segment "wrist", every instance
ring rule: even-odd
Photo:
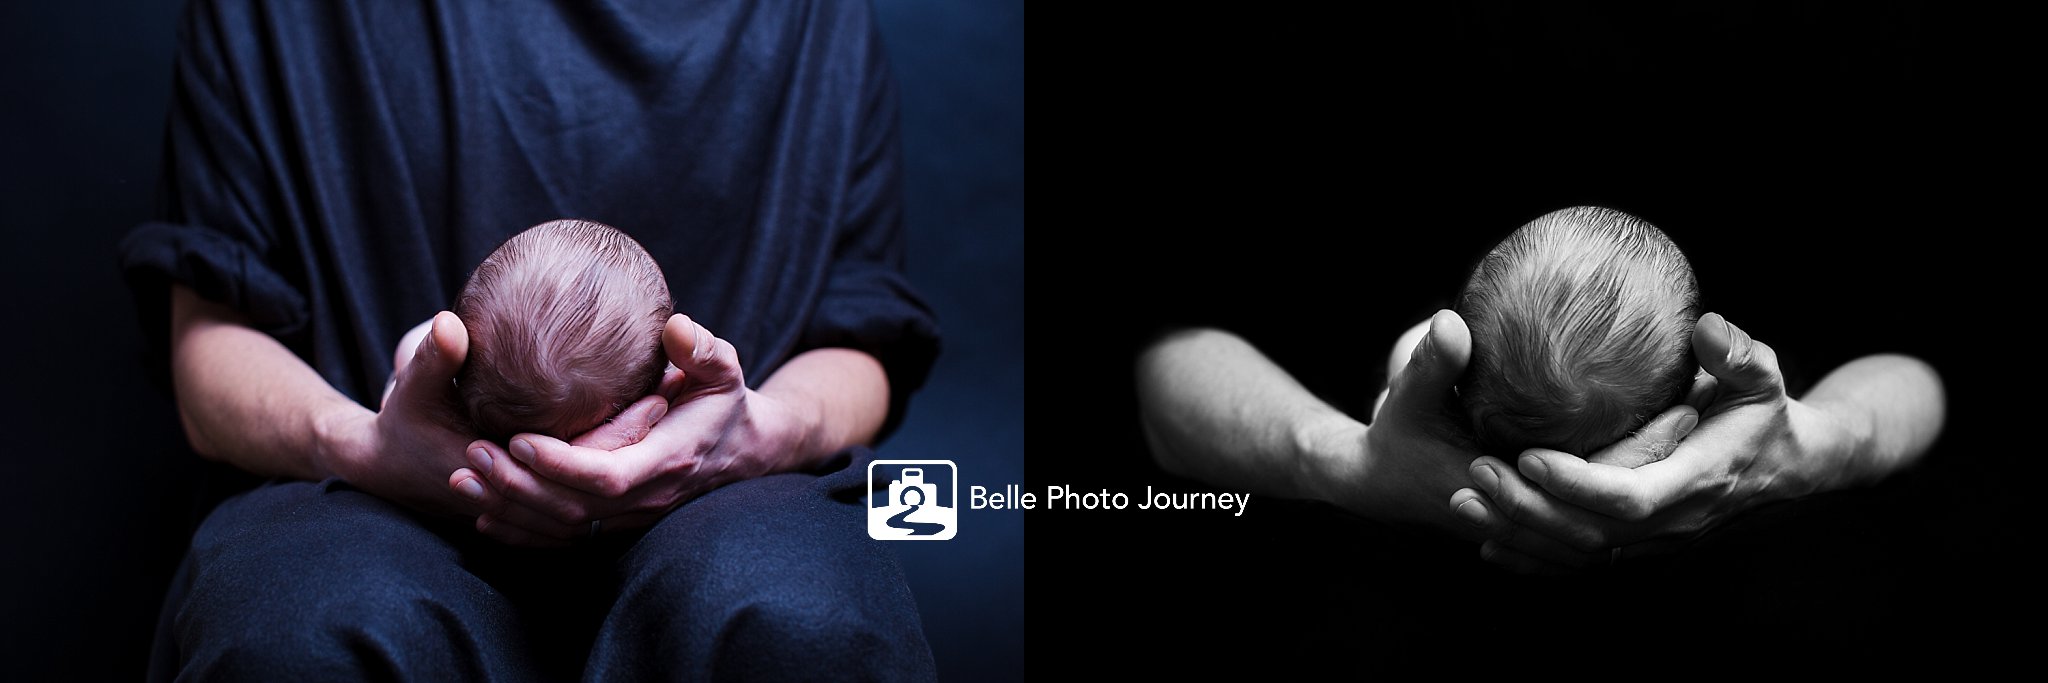
[[[1844,416],[1823,408],[1789,399],[1785,411],[1785,437],[1779,440],[1776,447],[1766,449],[1763,454],[1773,460],[1776,473],[1767,479],[1774,484],[1767,500],[1786,500],[1845,487],[1856,478],[1852,454],[1856,447],[1855,429],[1844,421]]]
[[[1803,451],[1801,460],[1813,471],[1813,492],[1827,491],[1860,484],[1872,474],[1861,456],[1868,450],[1873,432],[1873,425],[1869,415],[1855,411],[1846,411],[1837,406],[1820,406],[1795,400],[1789,402],[1788,411],[1793,440]]]
[[[1366,480],[1370,458],[1368,440],[1369,427],[1336,411],[1317,413],[1292,425],[1290,442],[1294,451],[1290,487],[1305,497],[1331,503],[1350,509],[1353,496],[1350,491]]]
[[[344,402],[316,412],[309,418],[308,432],[314,436],[310,450],[315,478],[340,477],[347,480],[347,474],[371,452],[377,414],[351,402]]]
[[[755,415],[754,421],[760,434],[764,453],[776,466],[775,471],[805,469],[839,449],[831,446],[822,431],[823,418],[814,404],[770,394],[748,390],[748,405]]]

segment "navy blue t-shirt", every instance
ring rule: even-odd
[[[921,384],[939,349],[935,318],[905,279],[896,93],[869,9],[863,1],[674,3],[662,1],[331,3],[195,0],[181,29],[158,220],[137,227],[121,244],[121,258],[160,370],[166,367],[169,284],[176,281],[244,313],[355,400],[372,407],[389,373],[392,349],[405,330],[448,307],[473,267],[503,240],[529,226],[557,218],[589,219],[617,227],[639,240],[665,271],[677,308],[736,345],[749,382],[756,386],[795,353],[818,347],[851,347],[876,355],[889,373],[892,401],[887,433],[901,418],[905,397]]]

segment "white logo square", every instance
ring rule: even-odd
[[[868,535],[878,540],[949,540],[956,534],[959,508],[957,467],[951,460],[874,460],[868,467],[869,499],[867,513]]]

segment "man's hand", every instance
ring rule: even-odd
[[[355,487],[425,512],[470,517],[485,512],[482,487],[472,478],[457,479],[447,473],[465,471],[464,448],[476,439],[458,416],[453,379],[466,358],[468,335],[459,317],[445,311],[436,315],[416,350],[394,375],[394,384],[379,413],[345,412],[319,427],[328,449],[320,455],[328,468]],[[522,504],[500,501],[495,504],[501,522],[489,531],[502,540],[544,545],[539,539],[572,537],[576,535]],[[614,420],[578,438],[582,442],[618,447],[637,441],[667,407],[658,396],[639,401]]]
[[[1496,458],[1482,457],[1471,442],[1453,399],[1453,386],[1471,356],[1469,329],[1453,311],[1437,312],[1407,365],[1390,382],[1390,390],[1364,440],[1361,472],[1332,478],[1328,498],[1364,515],[1385,521],[1418,524],[1478,541],[1485,537],[1484,510],[1466,505],[1475,497],[1461,488],[1473,479],[1496,477],[1496,471],[1505,469]],[[1683,437],[1691,410],[1682,406],[1657,417],[1646,429],[1602,450],[1598,457],[1617,459],[1640,458]],[[1448,494],[1453,502],[1447,508],[1442,502]]]
[[[1371,425],[1332,433],[1318,450],[1333,454],[1332,462],[1352,464],[1333,467],[1316,496],[1368,517],[1395,524],[1418,525],[1470,537],[1473,531],[1440,504],[1444,496],[1464,484],[1466,467],[1478,455],[1459,422],[1448,410],[1454,384],[1471,356],[1470,332],[1458,314],[1444,309],[1435,314],[1405,367],[1389,380],[1389,390]]]
[[[1627,547],[1626,554],[1663,552],[1678,547],[1733,516],[1763,503],[1802,496],[1840,481],[1837,466],[1863,443],[1854,417],[1826,413],[1788,398],[1775,351],[1713,314],[1701,317],[1693,336],[1695,355],[1712,381],[1694,400],[1711,400],[1700,423],[1668,457],[1632,468],[1546,449],[1532,449],[1521,454],[1514,468],[1490,458],[1484,462],[1492,471],[1482,475],[1476,463],[1473,479],[1479,490],[1464,489],[1452,498],[1451,505],[1472,507],[1488,538],[1481,555],[1518,571],[1543,572],[1589,568],[1610,563],[1613,548]]]
[[[460,318],[449,312],[439,312],[412,357],[394,376],[394,384],[380,412],[348,411],[316,423],[324,450],[318,455],[327,468],[355,487],[424,512],[452,515],[472,513],[475,505],[441,485],[446,472],[461,466],[461,447],[474,438],[456,417],[453,378],[466,358],[468,337]]]
[[[505,447],[481,439],[466,444],[473,469],[461,469],[449,478],[449,486],[459,488],[482,480],[490,484],[475,493],[486,513],[477,522],[480,531],[509,542],[549,545],[590,534],[594,520],[606,530],[645,528],[688,500],[723,484],[806,466],[806,437],[815,431],[817,419],[777,398],[747,389],[735,348],[683,315],[675,315],[664,328],[663,343],[676,369],[663,381],[668,397],[648,397],[625,412],[645,411],[655,419],[643,438],[614,438],[601,435],[564,442],[542,435],[516,434]]]

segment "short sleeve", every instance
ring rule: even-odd
[[[147,345],[146,365],[159,382],[168,380],[169,295],[172,283],[188,286],[203,298],[225,304],[246,315],[257,329],[284,339],[305,329],[310,311],[304,294],[277,266],[277,205],[260,140],[269,139],[250,114],[256,92],[241,85],[260,81],[256,74],[235,72],[234,65],[261,64],[260,60],[233,58],[238,49],[221,23],[232,23],[234,12],[207,2],[196,2],[188,11],[181,29],[166,136],[156,219],[133,228],[117,245],[119,265],[133,296]]]
[[[823,295],[799,342],[799,348],[842,347],[863,350],[881,361],[890,383],[890,411],[877,440],[891,434],[902,420],[910,394],[922,386],[940,350],[940,333],[935,314],[912,287],[903,270],[904,240],[897,95],[879,39],[870,27],[865,47],[862,99],[858,106],[857,140]]]

